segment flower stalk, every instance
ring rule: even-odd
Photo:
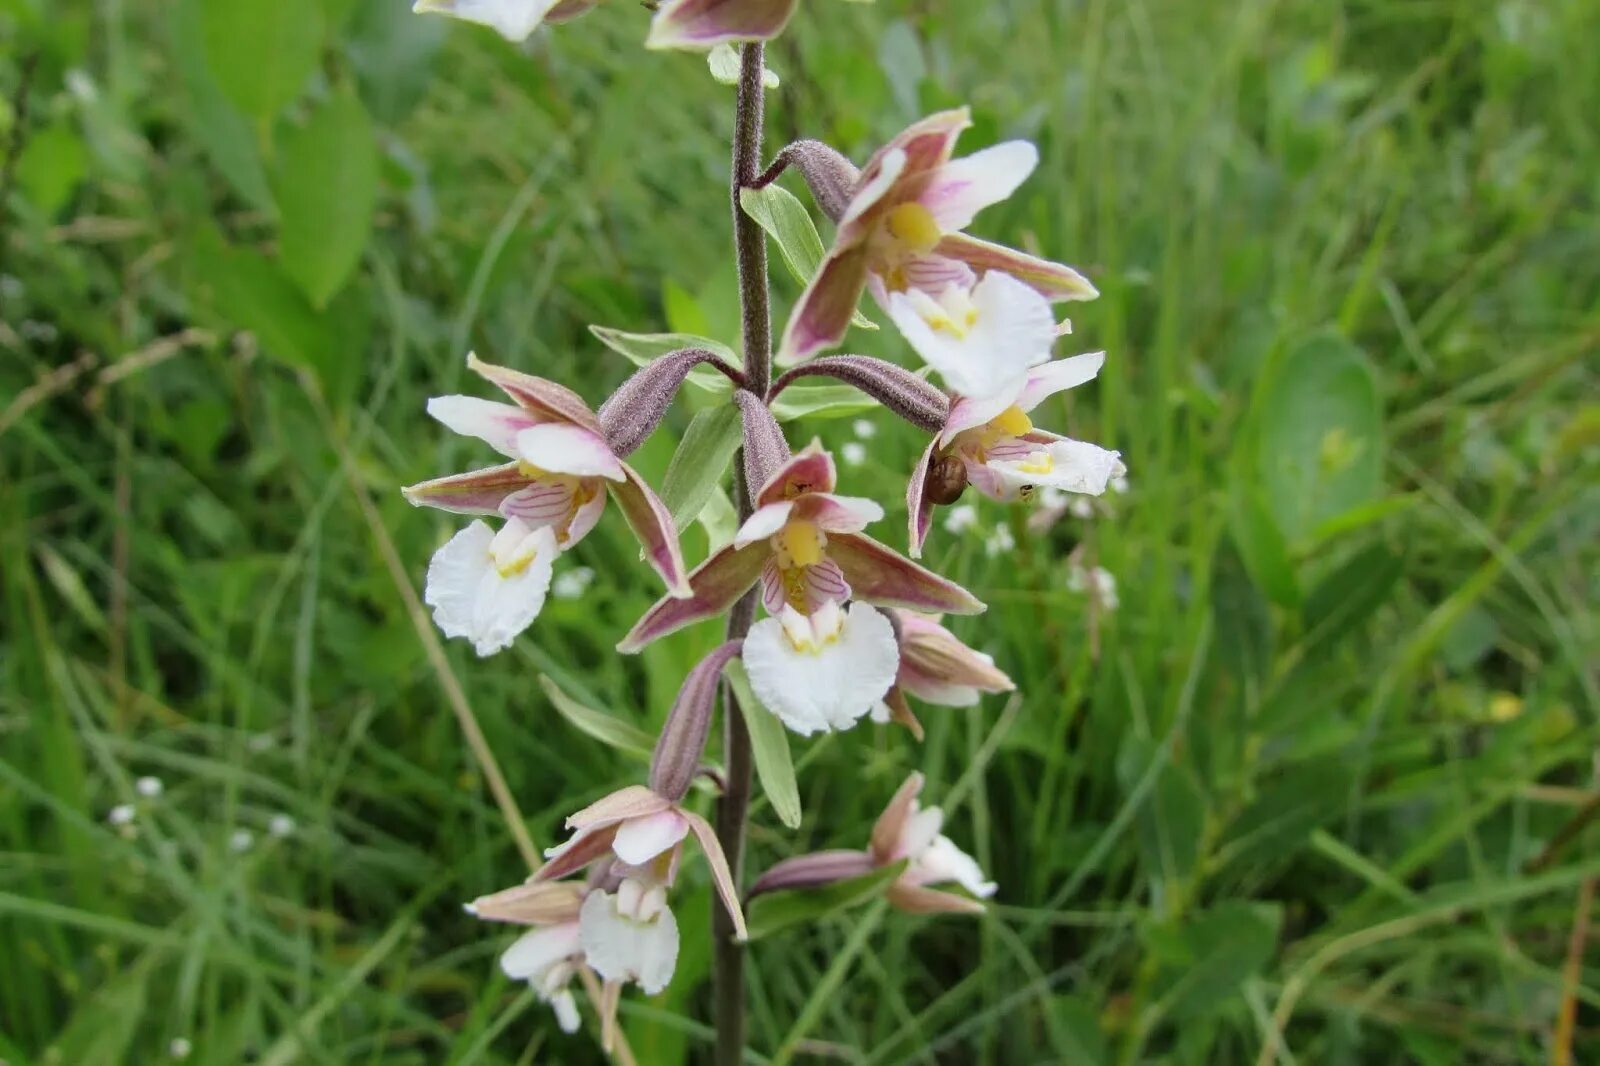
[[[760,41],[742,44],[739,80],[737,84],[731,170],[731,204],[740,298],[744,371],[748,390],[763,397],[771,381],[771,326],[765,233],[740,207],[740,190],[759,176],[764,120],[764,46]],[[714,1023],[717,1037],[714,1059],[717,1066],[739,1066],[745,1042],[744,946],[735,936],[735,917],[720,900],[712,902]],[[748,729],[730,691],[724,697],[723,734],[726,786],[715,807],[715,827],[735,885],[741,884],[745,840],[753,773],[753,759]],[[742,641],[754,620],[757,594],[753,588],[742,596],[729,615],[727,638]],[[741,523],[750,517],[756,487],[747,483],[743,462],[735,464],[736,502]]]

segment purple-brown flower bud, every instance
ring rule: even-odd
[[[818,888],[871,873],[877,867],[873,856],[861,850],[829,850],[802,855],[781,861],[768,869],[756,880],[747,893],[747,899],[768,892],[792,889]]]
[[[774,383],[768,394],[769,402],[797,378],[812,375],[831,377],[851,385],[882,403],[888,409],[919,428],[936,433],[943,429],[950,412],[950,399],[939,389],[921,377],[893,363],[863,355],[841,355],[814,359],[787,372]]]
[[[755,180],[754,188],[767,186],[791,165],[799,170],[818,206],[831,221],[837,222],[844,213],[860,175],[859,171],[849,159],[823,142],[808,139],[794,142],[780,151],[766,171]]]
[[[612,451],[620,457],[626,457],[639,447],[657,427],[688,373],[698,365],[709,363],[738,386],[744,383],[744,375],[710,350],[699,348],[685,348],[660,356],[628,378],[598,410],[601,431]]]
[[[762,486],[789,458],[791,454],[781,428],[764,400],[753,393],[745,390],[736,390],[734,397],[741,410],[744,434],[743,451],[747,482],[752,488]]]
[[[729,661],[740,653],[742,641],[725,642],[698,663],[686,677],[657,742],[649,772],[649,788],[657,795],[675,804],[685,796],[698,770],[708,736],[721,672]]]

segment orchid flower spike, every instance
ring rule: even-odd
[[[1110,482],[1126,472],[1119,453],[1036,429],[1027,414],[1052,395],[1094,379],[1103,364],[1105,353],[1095,352],[1052,361],[1029,372],[1014,388],[985,399],[955,397],[944,429],[929,444],[911,477],[907,494],[911,556],[918,557],[931,525],[933,505],[954,503],[969,482],[983,494],[1001,502],[1032,499],[1041,487],[1097,496],[1105,492]]]
[[[998,886],[987,880],[977,862],[942,834],[943,814],[939,807],[920,808],[918,797],[924,783],[923,775],[913,772],[904,782],[874,826],[869,851],[879,868],[905,860],[908,866],[890,886],[885,896],[893,906],[912,913],[979,913],[984,909],[981,900],[991,897]],[[956,883],[974,898],[969,898],[929,886]]]
[[[631,653],[680,628],[722,614],[759,580],[766,610],[778,614],[786,604],[807,619],[829,601],[839,605],[852,598],[886,606],[964,614],[980,613],[985,607],[966,590],[910,561],[860,531],[883,515],[881,507],[868,499],[834,495],[838,474],[831,456],[815,441],[782,465],[757,492],[755,512],[740,527],[733,540],[689,575],[690,596],[682,598],[664,598],[651,607],[619,645],[619,650]]]
[[[606,796],[569,817],[564,824],[575,832],[566,842],[545,852],[548,860],[533,876],[534,881],[550,881],[562,878],[610,855],[625,869],[640,871],[637,878],[670,885],[682,850],[682,842],[692,832],[704,852],[717,890],[732,917],[740,940],[747,934],[730,868],[713,829],[706,819],[644,786],[629,786]]]
[[[912,695],[925,702],[943,706],[964,707],[977,705],[981,694],[1014,691],[1015,683],[994,665],[993,658],[966,645],[940,623],[938,616],[900,610],[892,612],[899,639],[899,666],[894,685],[873,712],[875,722],[893,721],[906,726],[919,741],[923,736],[923,729],[911,709],[907,697]]]
[[[1005,142],[959,160],[951,159],[956,138],[971,122],[965,107],[929,116],[897,135],[871,158],[856,180],[848,206],[839,218],[833,245],[790,316],[778,358],[785,365],[803,360],[842,340],[864,288],[870,287],[877,299],[899,317],[890,301],[891,294],[920,292],[927,300],[940,304],[949,290],[970,291],[980,275],[997,270],[1025,283],[1049,301],[1094,299],[1098,292],[1083,276],[1071,268],[966,235],[963,231],[982,208],[1006,199],[1036,167],[1038,155],[1033,145],[1022,141]],[[964,322],[968,308],[962,303],[954,322]],[[919,301],[908,310],[931,310]]]
[[[777,36],[784,29],[797,7],[798,0],[667,0],[656,10],[646,42],[646,48],[704,50],[726,43],[767,40]]]
[[[417,13],[440,14],[487,26],[495,30],[508,40],[518,42],[525,40],[544,22],[558,23],[576,17],[593,7],[600,0],[416,0],[412,9]]]
[[[610,449],[596,417],[578,396],[553,382],[482,362],[469,354],[468,366],[501,388],[516,402],[512,405],[462,395],[430,399],[428,413],[456,432],[480,438],[513,462],[424,482],[402,490],[411,503],[463,514],[498,514],[508,520],[497,534],[484,522],[475,522],[441,549],[430,566],[427,599],[446,635],[469,637],[483,656],[502,649],[533,620],[542,605],[554,556],[578,543],[596,524],[610,494],[644,548],[646,558],[675,596],[689,594],[675,528],[669,512],[638,474]]]
[[[580,912],[590,890],[577,884],[548,882],[519,885],[475,900],[465,905],[467,912],[480,919],[533,927],[519,937],[500,957],[500,966],[509,978],[528,982],[552,1009],[563,1032],[576,1033],[580,1021],[577,1006],[568,985],[572,977],[586,964],[580,933]]]

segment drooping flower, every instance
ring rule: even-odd
[[[576,1032],[580,1018],[568,983],[585,961],[579,922],[582,903],[595,893],[585,886],[564,882],[530,882],[468,902],[465,909],[474,916],[487,921],[505,922],[530,927],[501,955],[500,966],[509,978],[528,982],[553,1011],[563,1032]]]
[[[646,43],[647,48],[707,50],[719,44],[770,39],[781,33],[796,9],[799,0],[667,0],[656,11]]]
[[[843,850],[821,851],[784,860],[765,871],[750,887],[751,898],[770,891],[816,888],[851,879],[904,862],[905,866],[884,892],[888,903],[910,913],[982,913],[985,900],[994,894],[998,886],[987,880],[977,862],[941,833],[944,818],[940,808],[919,809],[918,796],[924,782],[921,773],[911,773],[873,827],[869,848],[864,851]],[[958,884],[969,896],[931,887],[944,884]]]
[[[645,549],[645,557],[675,596],[689,593],[674,526],[668,511],[639,475],[610,449],[595,414],[575,394],[553,382],[483,362],[469,354],[468,366],[503,390],[516,404],[499,403],[468,396],[442,396],[429,401],[428,413],[454,431],[483,440],[513,462],[420,483],[403,490],[409,502],[463,514],[499,514],[509,521],[497,535],[480,522],[459,535],[434,559],[443,581],[438,596],[452,604],[446,611],[455,628],[478,644],[480,632],[489,632],[485,654],[502,647],[536,616],[550,578],[548,562],[556,552],[569,550],[594,527],[611,496]],[[506,636],[499,625],[488,630],[475,622],[487,608],[467,592],[469,578],[481,579],[472,589],[480,593],[490,590],[481,581],[490,565],[496,572],[522,575],[520,591],[531,595],[537,584],[537,604],[520,601],[515,613],[501,597],[494,600],[520,624]],[[533,536],[542,531],[552,538],[549,548]]]
[[[944,430],[930,442],[911,477],[907,494],[911,555],[918,556],[931,524],[933,505],[953,503],[968,483],[985,495],[1002,502],[1031,499],[1039,488],[1055,488],[1080,494],[1101,495],[1113,478],[1125,472],[1119,453],[1036,429],[1026,414],[1051,395],[1095,378],[1105,356],[1098,352],[1053,361],[1031,371],[1014,390],[987,399],[955,398]]]
[[[720,615],[759,580],[766,609],[776,615],[786,605],[808,619],[828,601],[839,605],[852,598],[877,605],[963,614],[980,613],[984,606],[963,588],[921,567],[861,532],[866,525],[882,516],[882,509],[871,500],[833,495],[838,478],[831,456],[816,441],[787,461],[758,491],[754,513],[739,529],[732,543],[715,553],[689,576],[690,596],[662,599],[649,609],[618,647],[628,653],[689,624]]]
[[[899,636],[899,664],[894,686],[873,711],[874,720],[881,722],[894,721],[907,726],[920,741],[923,729],[908,705],[907,695],[940,706],[965,707],[976,705],[982,694],[1014,691],[1015,683],[994,665],[993,658],[968,646],[941,624],[937,616],[899,610],[893,612]]]
[[[658,883],[670,884],[685,838],[692,832],[705,855],[716,888],[733,919],[741,940],[746,934],[737,892],[727,862],[711,824],[694,812],[644,786],[629,786],[606,796],[566,819],[566,827],[575,831],[566,842],[546,852],[548,861],[532,876],[535,881],[552,881],[566,876],[610,855],[625,867],[647,869]]]
[[[440,14],[491,27],[511,42],[525,41],[541,23],[565,21],[585,12],[600,0],[416,0],[412,9],[417,13]]]
[[[950,390],[965,397],[1016,396],[1033,367],[1048,361],[1057,330],[1048,301],[1031,287],[1003,272],[992,270],[971,287],[950,283],[936,296],[917,288],[888,293],[886,309],[903,335],[928,365],[938,372]]]
[[[479,656],[488,656],[505,648],[534,620],[542,609],[551,580],[553,560],[558,553],[554,534],[549,527],[530,528],[521,518],[510,518],[497,533],[485,522],[479,519],[457,533],[435,553],[428,568],[424,599],[433,609],[434,620],[446,636],[468,639]]]
[[[900,658],[892,625],[882,613],[866,604],[854,603],[846,611],[828,599],[809,618],[785,603],[777,615],[754,623],[744,642],[743,657],[754,694],[791,730],[802,735],[850,728],[878,704],[895,680]]]
[[[838,221],[833,245],[791,315],[780,350],[779,362],[798,362],[842,339],[864,288],[871,286],[880,303],[889,304],[891,294],[918,291],[937,303],[950,288],[969,290],[982,274],[997,270],[1025,283],[1049,300],[1089,300],[1098,294],[1089,281],[1073,269],[962,233],[981,209],[1007,198],[1037,165],[1037,150],[1026,141],[1005,142],[956,161],[951,158],[957,136],[971,121],[965,108],[925,117],[889,141],[862,168]]]
[[[977,862],[941,833],[944,815],[939,807],[920,808],[918,797],[924,782],[923,775],[914,772],[906,779],[874,826],[869,851],[880,868],[906,859],[908,866],[889,887],[886,897],[895,907],[914,913],[972,913],[984,910],[980,900],[992,897],[998,886],[987,880]],[[955,883],[977,898],[969,898],[930,886]]]

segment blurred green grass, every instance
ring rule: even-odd
[[[977,121],[963,149],[1024,135],[1044,154],[1035,178],[978,225],[1085,267],[1102,290],[1062,350],[1108,348],[1107,370],[1046,421],[1125,452],[1133,486],[1101,515],[1030,534],[1021,515],[981,506],[976,529],[936,537],[930,559],[992,604],[956,630],[997,657],[1023,693],[972,712],[926,710],[927,743],[871,728],[796,746],[806,821],[790,835],[758,806],[752,861],[856,842],[910,767],[1002,888],[980,922],[929,922],[867,908],[753,948],[752,1062],[787,1049],[853,1063],[1274,1062],[1261,1052],[1277,1011],[1289,1021],[1280,1062],[1551,1062],[1563,998],[1576,1002],[1575,1063],[1600,1046],[1600,979],[1592,947],[1563,981],[1582,886],[1600,875],[1595,810],[1600,262],[1599,8],[1582,0],[986,3],[810,0],[778,46],[769,151],[793,135],[820,136],[857,157],[920,113],[970,101]],[[642,54],[643,12],[616,3],[517,50],[486,33],[410,16],[401,0],[297,1],[314,29],[304,79],[287,84],[269,40],[219,38],[207,3],[0,1],[5,132],[21,145],[0,248],[0,842],[0,1057],[9,1063],[159,1063],[181,1037],[202,1063],[598,1061],[492,965],[506,938],[459,913],[458,902],[522,877],[513,847],[474,769],[359,502],[370,497],[414,582],[453,522],[406,507],[396,486],[483,459],[422,416],[426,396],[467,388],[465,350],[571,383],[596,404],[629,370],[586,326],[736,334],[725,171],[732,96],[695,56]],[[555,602],[513,651],[482,664],[453,646],[449,658],[541,845],[571,808],[641,773],[555,715],[537,675],[646,729],[658,724],[685,669],[716,637],[696,629],[623,660],[610,647],[656,593],[620,527],[607,522],[574,553],[599,575],[584,600]],[[376,217],[353,272],[318,311],[281,263],[328,250],[292,251],[294,175],[351,152],[377,160]],[[680,908],[686,946],[672,990],[623,1014],[644,1063],[695,1061],[706,1050],[706,884],[691,879]],[[895,499],[920,442],[883,416],[844,489]],[[305,145],[324,101],[356,95],[372,118],[365,140]],[[1075,561],[1106,567],[1118,581],[1115,611],[1069,588]],[[689,396],[638,462],[658,480],[697,399]],[[856,434],[850,419],[797,424],[836,447]],[[905,358],[887,331],[851,337],[862,351]],[[267,99],[251,120],[215,84]],[[138,807],[130,831],[106,821],[121,803]],[[796,288],[775,270],[781,311]],[[991,555],[1000,528],[1019,548]]]

